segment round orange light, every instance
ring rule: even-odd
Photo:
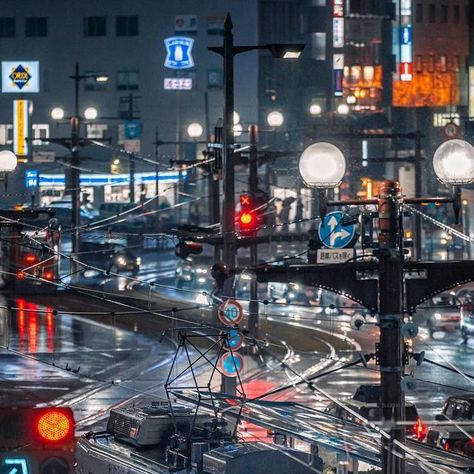
[[[37,430],[39,435],[44,441],[51,442],[57,442],[62,440],[69,436],[72,428],[72,423],[68,416],[64,413],[57,410],[48,410],[40,416],[37,422]]]
[[[245,212],[241,214],[240,219],[241,223],[244,224],[250,224],[252,221],[252,215],[249,213]]]

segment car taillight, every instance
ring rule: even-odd
[[[28,254],[24,256],[24,260],[25,264],[33,265],[34,264],[38,262],[38,257],[34,254]]]
[[[26,276],[25,273],[19,270],[19,271],[16,272],[16,275],[17,279],[21,280],[25,279]]]
[[[35,421],[36,432],[40,441],[47,443],[61,443],[73,438],[74,432],[74,422],[70,413],[62,409],[51,408],[51,409],[42,410],[41,412]]]
[[[48,271],[44,272],[44,279],[48,280],[52,280],[54,277],[54,273],[51,271]]]
[[[426,434],[426,428],[423,424],[420,418],[419,417],[415,425],[414,426],[414,430],[416,438],[421,441],[425,438]]]

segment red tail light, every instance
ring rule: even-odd
[[[38,257],[34,254],[28,254],[24,256],[24,262],[27,264],[32,265],[38,262]]]
[[[420,441],[421,441],[425,438],[426,434],[426,428],[423,424],[420,418],[419,417],[414,427],[414,431],[417,439]]]
[[[17,279],[21,280],[25,279],[26,276],[25,273],[19,270],[19,271],[16,272],[16,275]]]
[[[74,421],[71,410],[60,408],[47,408],[49,409],[40,410],[34,420],[35,433],[40,441],[48,444],[61,443],[72,441],[74,434]]]
[[[49,280],[53,280],[54,276],[54,273],[51,271],[46,271],[44,274],[44,279]]]

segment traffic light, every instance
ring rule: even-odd
[[[181,241],[176,245],[175,250],[175,255],[180,258],[186,259],[190,254],[196,255],[201,254],[203,250],[203,245],[192,241],[179,240]]]
[[[257,232],[258,228],[258,215],[254,208],[253,203],[252,197],[248,194],[244,194],[240,196],[240,205],[241,209],[237,216],[238,223],[240,232],[243,235],[253,235]]]
[[[61,474],[67,474],[74,471],[75,425],[72,409],[68,408],[55,407],[39,408],[25,408],[15,407],[0,409],[0,472],[14,473]]]

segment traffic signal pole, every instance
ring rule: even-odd
[[[380,231],[379,236],[380,255],[379,260],[379,308],[380,340],[378,350],[378,356],[380,364],[381,386],[381,402],[384,421],[384,429],[390,433],[390,439],[382,438],[382,472],[386,474],[405,474],[405,461],[403,453],[395,443],[405,443],[405,427],[402,423],[405,419],[405,397],[401,387],[402,377],[404,370],[404,342],[401,332],[401,327],[403,323],[402,302],[403,269],[402,265],[403,259],[399,221],[399,210],[400,186],[396,181],[385,180],[381,188],[378,206]]]
[[[258,188],[258,166],[257,143],[257,125],[250,125],[250,139],[249,162],[249,191],[253,202],[256,203],[257,192]],[[249,334],[251,337],[258,338],[259,330],[259,314],[258,291],[258,284],[256,276],[252,276],[250,283],[250,300],[249,305],[248,328]],[[254,269],[258,263],[258,245],[255,243],[250,246],[250,264]]]

